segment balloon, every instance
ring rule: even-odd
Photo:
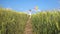
[[[33,9],[38,10],[38,6],[34,6],[36,7]]]

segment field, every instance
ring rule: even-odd
[[[27,14],[23,13],[16,12],[11,10],[6,10],[0,9],[0,34],[23,34],[23,32],[25,27],[24,27],[26,22],[27,22],[28,17]]]
[[[34,14],[32,14],[32,16],[30,20],[31,21],[32,29],[32,34],[60,34],[60,11],[56,10],[51,10],[53,11],[42,11],[38,13]],[[0,9],[0,34],[24,34],[24,32],[25,26],[29,18],[29,15],[21,12],[17,12],[13,10],[10,10]]]
[[[33,34],[60,34],[60,12],[58,11],[45,11],[43,12],[42,12],[32,15],[32,24],[33,26],[32,25],[33,30]]]

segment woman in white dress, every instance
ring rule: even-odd
[[[29,16],[31,19],[31,10],[29,10]]]

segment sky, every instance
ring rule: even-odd
[[[60,8],[60,0],[0,0],[0,5],[5,8],[10,8],[17,11],[25,11],[30,9],[34,9],[35,6],[38,6],[39,10],[48,10]]]

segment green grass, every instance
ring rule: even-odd
[[[23,34],[25,26],[26,23],[28,19],[28,15],[24,13],[22,13],[16,12],[12,10],[5,10],[1,9],[0,12],[0,34]]]
[[[41,12],[34,14],[32,14],[32,16],[31,20],[32,24],[33,34],[60,34],[60,11],[56,10],[54,11],[49,11]],[[13,10],[7,10],[2,8],[2,10],[0,7],[0,34],[23,34],[24,32],[25,27],[26,23],[28,20],[29,16],[27,14],[19,12],[17,12]]]
[[[55,11],[51,12],[52,11],[49,12],[45,11],[47,12],[42,12],[32,15],[32,22],[33,30],[33,34],[59,34],[60,32],[60,12],[59,11]]]

